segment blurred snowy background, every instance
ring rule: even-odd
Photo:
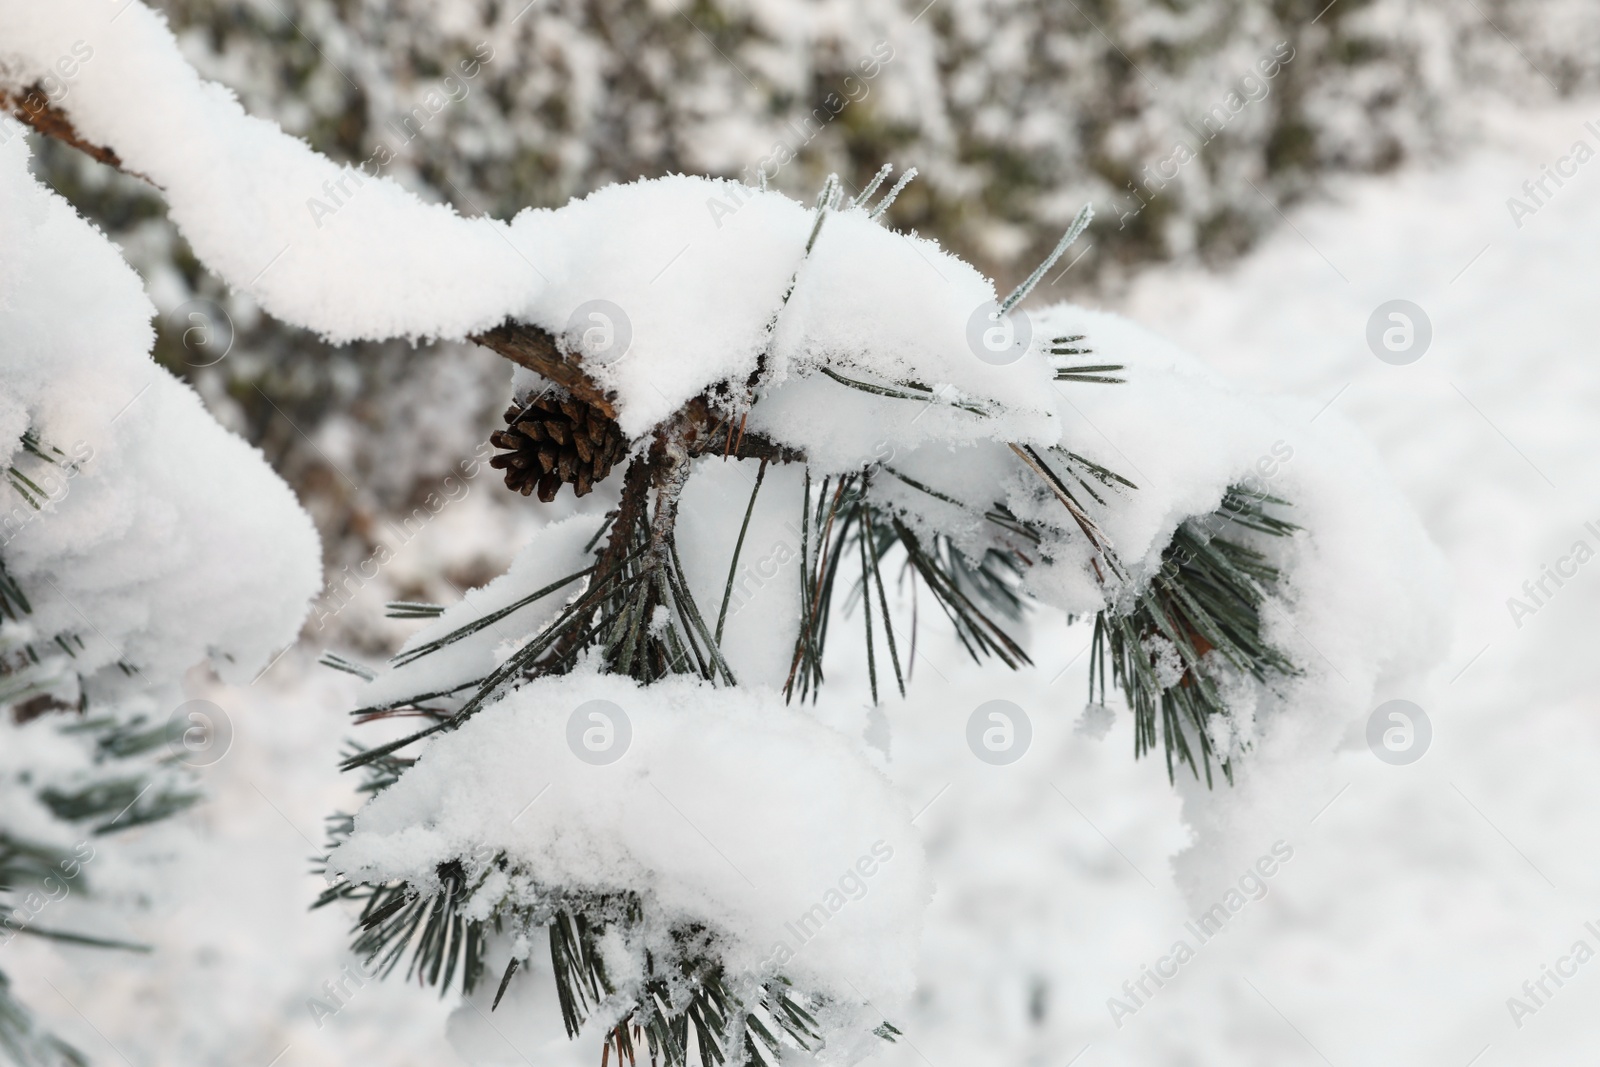
[[[1435,735],[1421,762],[1391,767],[1351,736],[1325,806],[1261,813],[1261,856],[1280,840],[1292,852],[1253,901],[1130,1016],[1114,1020],[1107,1003],[1166,954],[1198,910],[1180,894],[1170,860],[1187,841],[1176,795],[1158,761],[1133,762],[1126,718],[1101,740],[1078,733],[1089,634],[1037,616],[1039,665],[1015,675],[970,666],[936,625],[926,629],[910,698],[885,706],[895,778],[913,801],[940,887],[925,933],[919,1008],[878,1062],[946,1067],[964,1064],[1592,1064],[1600,1037],[1600,964],[1546,983],[1535,1012],[1515,1018],[1506,1005],[1600,926],[1598,671],[1589,647],[1600,588],[1584,568],[1520,620],[1506,604],[1600,522],[1600,363],[1593,358],[1600,216],[1600,13],[1587,1],[1207,0],[746,0],[165,0],[190,60],[264,114],[341,162],[392,153],[382,172],[469,215],[557,205],[609,182],[673,172],[754,175],[807,200],[830,169],[858,186],[885,160],[921,170],[890,218],[942,241],[1008,285],[1036,262],[1085,200],[1100,210],[1083,254],[1040,295],[1121,310],[1254,387],[1313,398],[1372,438],[1452,565],[1458,589],[1451,654],[1424,690],[1397,694],[1425,707]],[[35,168],[123,247],[164,313],[157,357],[194,383],[219,419],[265,450],[320,524],[331,581],[387,545],[394,557],[348,601],[324,599],[297,647],[248,688],[192,680],[233,719],[233,748],[204,774],[210,799],[176,819],[128,833],[97,877],[116,909],[85,909],[72,924],[157,947],[136,960],[24,940],[8,947],[18,992],[99,1064],[455,1064],[446,1033],[453,1004],[398,980],[356,987],[331,1019],[306,1007],[346,965],[346,913],[306,910],[322,883],[308,872],[330,810],[352,807],[351,783],[334,771],[355,681],[313,666],[325,649],[376,662],[417,625],[382,618],[386,600],[454,601],[504,568],[529,531],[555,515],[489,481],[443,482],[497,425],[509,392],[509,365],[473,346],[331,345],[262,316],[203,272],[144,186],[46,142]],[[999,768],[974,761],[962,733],[971,708],[999,696],[1029,709],[1036,733],[1027,759]],[[1368,317],[1392,299],[1414,301],[1432,322],[1432,343],[1416,363],[1388,365],[1367,346]],[[598,1062],[595,1048],[571,1046],[550,1028],[462,1035],[506,1063]],[[190,313],[203,313],[231,344],[195,344]],[[453,496],[439,514],[403,525],[432,492]],[[473,78],[445,76],[468,56],[479,60]]]

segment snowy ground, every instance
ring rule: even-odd
[[[1600,143],[1582,124],[1600,116],[1597,102],[1487,117],[1484,143],[1449,166],[1349,184],[1330,202],[1295,212],[1273,239],[1225,275],[1173,268],[1144,276],[1120,307],[1233,375],[1264,387],[1322,399],[1374,440],[1450,561],[1459,586],[1452,654],[1415,699],[1435,726],[1431,750],[1414,766],[1387,766],[1352,736],[1324,807],[1280,812],[1257,854],[1293,849],[1252,902],[1117,1028],[1106,1003],[1166,952],[1205,903],[1182,898],[1169,862],[1186,841],[1177,799],[1156,762],[1133,763],[1126,721],[1100,742],[1072,732],[1085,685],[1082,630],[1042,636],[1039,667],[1014,677],[973,669],[925,634],[911,706],[885,709],[891,728],[918,715],[918,736],[948,740],[895,746],[894,773],[919,815],[940,887],[925,933],[922,1000],[882,1062],[942,1067],[976,1064],[1127,1065],[1592,1064],[1600,968],[1585,961],[1535,1002],[1521,989],[1583,942],[1599,950],[1600,833],[1590,815],[1600,801],[1592,754],[1600,750],[1600,670],[1582,635],[1600,602],[1600,587],[1584,567],[1518,627],[1505,602],[1581,539],[1600,549],[1600,476],[1599,363],[1591,357],[1600,261],[1600,164],[1585,166],[1517,229],[1505,201],[1579,140]],[[101,932],[151,941],[160,951],[132,966],[101,967],[97,954],[18,943],[20,991],[99,1063],[272,1065],[456,1063],[443,1034],[452,1004],[398,980],[355,990],[338,1014],[315,1023],[305,1003],[344,967],[344,914],[304,911],[321,882],[305,872],[322,839],[321,818],[349,797],[333,766],[353,688],[295,652],[252,688],[208,692],[232,714],[237,734],[231,754],[208,772],[215,799],[188,819],[139,831],[146,862],[169,864],[165,896],[129,905],[125,928]],[[966,750],[962,728],[973,706],[1001,696],[1033,710],[1033,750],[1011,767],[983,766]],[[1396,297],[1420,304],[1433,323],[1432,347],[1410,366],[1380,363],[1364,340],[1372,310]],[[508,1034],[504,1062],[548,1064],[555,1053]],[[1513,995],[1539,1009],[1516,1022],[1506,1006]]]

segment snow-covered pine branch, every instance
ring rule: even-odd
[[[3,0],[0,27],[9,89],[22,92],[80,38],[96,49],[61,108],[80,142],[102,146],[165,190],[173,216],[204,262],[275,315],[333,338],[480,336],[521,364],[500,460],[511,486],[548,500],[565,484],[598,500],[536,536],[507,575],[440,615],[371,684],[363,720],[407,719],[422,728],[349,757],[378,795],[337,835],[328,900],[364,900],[357,949],[434,984],[515,997],[518,968],[549,978],[567,1030],[668,1061],[775,1060],[796,1047],[846,1061],[865,1053],[905,998],[925,885],[904,802],[881,780],[864,740],[830,731],[822,682],[830,626],[850,603],[860,612],[874,698],[896,689],[917,700],[904,602],[887,594],[886,562],[926,588],[973,654],[1026,664],[1025,611],[1043,607],[1095,620],[1098,696],[1108,675],[1134,707],[1139,751],[1161,745],[1202,837],[1188,876],[1203,888],[1207,863],[1231,871],[1241,825],[1316,784],[1315,768],[1384,679],[1428,658],[1440,573],[1425,539],[1367,449],[1330,415],[1240,391],[1129,322],[1065,304],[996,318],[1019,301],[928,239],[887,229],[873,201],[845,202],[832,178],[814,206],[731,182],[680,176],[607,188],[556,210],[526,209],[509,223],[460,217],[380,179],[355,180],[193,74],[157,16],[134,0],[115,19],[87,0],[42,9]],[[822,911],[850,934],[838,946],[783,952],[762,940],[880,843],[892,854],[876,893]],[[738,593],[747,616],[725,629],[745,550],[786,548],[774,581]],[[632,733],[614,763],[580,756],[585,720]],[[330,188],[344,194],[332,216],[305,206]],[[1216,764],[1235,788],[1208,792]]]
[[[0,943],[21,935],[101,944],[61,926],[45,907],[67,892],[85,892],[112,849],[105,836],[165,817],[196,799],[195,783],[178,760],[189,721],[179,716],[184,671],[205,662],[233,680],[247,681],[295,637],[320,578],[320,551],[309,519],[261,455],[211,419],[195,393],[150,360],[153,309],[138,278],[107,239],[29,174],[27,144],[16,122],[0,115],[0,462],[7,474],[0,502],[0,890]],[[11,997],[0,974],[0,1054],[23,1064],[58,1064],[78,1055],[44,1032]]]
[[[552,214],[543,248],[562,263],[532,320],[566,364],[578,364],[604,397],[606,411],[524,373],[509,415],[509,484],[589,487],[564,466],[578,427],[615,426],[627,459],[619,497],[545,530],[524,550],[510,573],[435,620],[370,685],[361,719],[422,718],[422,729],[351,757],[384,797],[371,808],[457,834],[482,823],[457,813],[457,785],[473,767],[471,803],[516,810],[529,756],[496,773],[484,753],[546,751],[566,714],[596,699],[653,718],[669,690],[697,673],[703,705],[728,699],[717,685],[829,700],[821,691],[824,646],[837,603],[855,602],[865,621],[875,697],[905,682],[907,621],[884,591],[885,559],[916,573],[976,654],[1027,662],[1015,631],[1027,603],[1096,618],[1096,659],[1102,700],[1108,672],[1136,710],[1139,750],[1163,747],[1171,773],[1183,766],[1209,785],[1215,763],[1247,789],[1284,797],[1310,786],[1302,756],[1329,750],[1386,672],[1404,671],[1430,654],[1427,625],[1440,577],[1422,536],[1368,451],[1336,423],[1295,402],[1269,401],[1231,387],[1131,323],[1064,304],[1029,316],[1036,338],[1013,363],[976,359],[967,331],[974,313],[997,302],[988,281],[934,244],[881,228],[866,208],[844,208],[827,197],[810,210],[774,194],[682,177],[611,188]],[[752,919],[733,868],[721,868],[705,905],[683,908],[680,872],[657,857],[623,875],[565,873],[544,833],[601,843],[629,839],[639,808],[619,808],[608,826],[557,810],[521,831],[426,842],[386,815],[358,815],[329,867],[347,879],[329,894],[367,900],[360,946],[503,994],[519,967],[536,969],[532,980],[553,982],[574,1034],[591,1011],[619,1055],[638,1028],[673,1063],[689,1055],[648,1037],[689,1023],[711,993],[686,976],[717,973],[759,948],[760,930],[782,923],[782,903]],[[793,967],[771,948],[733,1004],[767,1014],[770,981],[789,981],[812,1019],[894,1002],[849,988],[860,973]],[[620,958],[670,984],[641,996],[641,985],[582,979],[561,963],[542,980],[529,938],[540,927],[601,956],[606,937],[625,947]],[[577,778],[543,768],[531,779],[572,796],[667,777],[677,766],[636,749],[617,768],[627,776]],[[1206,849],[1195,852],[1225,870],[1232,839],[1252,839],[1217,829],[1258,816],[1232,798],[1191,794]],[[709,839],[750,837],[747,818],[771,824],[794,813],[778,803],[704,804],[693,818]],[[807,1047],[804,1028],[767,1044],[733,1019],[707,1029],[728,1055],[773,1056],[785,1040]],[[627,328],[624,351],[585,348],[582,310],[596,298]],[[782,579],[736,588],[742,551],[788,556]],[[450,940],[428,928],[498,916],[510,942]],[[802,856],[833,842],[829,818],[782,835]],[[905,916],[892,895],[859,905],[896,942]],[[544,722],[544,744],[497,733],[513,707]],[[401,905],[431,911],[422,927],[400,924]],[[747,615],[725,632],[721,623],[735,594]],[[825,885],[824,863],[790,879]],[[737,212],[700,212],[738,197]],[[437,756],[450,770],[418,775]],[[695,714],[681,712],[679,728],[693,732]]]
[[[109,242],[27,172],[27,143],[12,120],[0,118],[0,175],[6,255],[0,266],[5,376],[0,401],[0,440],[7,464],[41,485],[31,495],[8,487],[1,555],[9,578],[28,597],[27,638],[40,648],[72,633],[71,669],[90,698],[145,691],[168,699],[185,670],[209,656],[226,675],[246,678],[293,638],[318,583],[319,551],[309,519],[260,453],[215,423],[195,393],[149,359],[154,311],[138,278]],[[30,440],[58,454],[42,460]]]
[[[63,64],[71,64],[70,91],[59,103],[82,141],[113,151],[121,164],[164,190],[172,219],[205,265],[272,314],[337,341],[386,337],[464,337],[519,312],[543,283],[538,268],[517,234],[496,219],[464,219],[446,205],[426,204],[392,180],[337,165],[271,123],[246,114],[230,90],[203,80],[183,58],[164,18],[139,0],[113,5],[94,0],[65,0],[47,5],[7,0],[0,4],[0,81],[19,105],[28,89],[45,79],[60,80]]]

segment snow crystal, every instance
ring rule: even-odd
[[[1141,642],[1142,649],[1150,658],[1154,675],[1158,685],[1163,689],[1172,688],[1180,682],[1186,672],[1186,667],[1175,644],[1160,634],[1152,633],[1144,638]]]

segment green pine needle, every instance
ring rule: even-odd
[[[1170,779],[1180,763],[1211,784],[1214,758],[1231,784],[1232,764],[1214,753],[1209,726],[1213,717],[1228,710],[1218,689],[1218,671],[1226,667],[1263,685],[1299,673],[1291,659],[1264,638],[1262,612],[1266,599],[1280,593],[1281,574],[1262,552],[1248,543],[1246,531],[1273,537],[1290,536],[1298,527],[1270,513],[1282,500],[1238,487],[1230,489],[1217,513],[1181,525],[1164,553],[1159,571],[1127,610],[1105,609],[1096,615],[1092,641],[1090,683],[1092,698],[1098,678],[1100,702],[1104,702],[1109,658],[1111,679],[1123,692],[1135,715],[1135,755],[1140,757],[1162,743]],[[1185,670],[1178,682],[1163,686],[1145,644],[1154,635],[1172,643]]]

